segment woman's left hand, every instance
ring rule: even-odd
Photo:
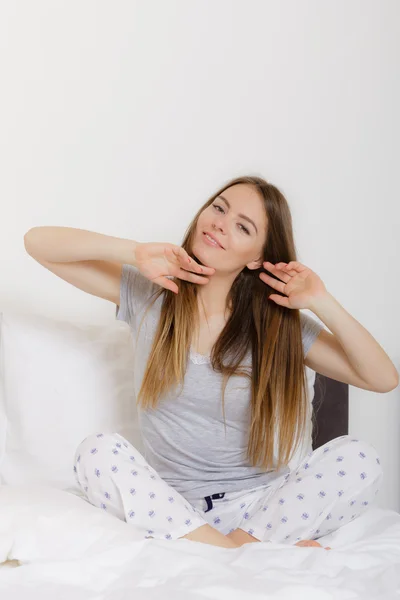
[[[282,281],[279,281],[267,274],[263,272],[259,274],[260,279],[276,290],[286,295],[286,297],[275,294],[271,294],[269,298],[282,306],[293,309],[312,309],[313,301],[328,294],[325,285],[317,274],[307,267],[296,261],[292,261],[288,263],[281,262],[274,265],[268,261],[263,263],[264,268],[272,273]]]

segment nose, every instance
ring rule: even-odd
[[[218,217],[214,217],[213,224],[212,223],[213,230],[217,230],[221,232],[224,232],[224,224],[221,216],[216,216]]]

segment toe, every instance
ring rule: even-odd
[[[320,543],[315,540],[304,540],[297,542],[295,545],[302,547],[322,547]]]

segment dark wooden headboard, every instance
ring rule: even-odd
[[[313,406],[314,410],[313,425],[313,432],[312,437],[314,450],[337,437],[348,435],[349,399],[349,385],[329,378],[316,372],[314,387],[314,395]]]

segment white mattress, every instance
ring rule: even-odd
[[[225,549],[183,539],[173,541],[149,539],[145,540],[135,539],[134,527],[96,508],[74,494],[45,487],[26,486],[22,487],[0,486],[0,561],[18,559],[22,565],[15,568],[0,567],[0,597],[4,600],[80,600],[105,599],[109,600],[142,599],[184,600],[204,598],[237,600],[282,599],[306,598],[312,600],[359,598],[384,600],[400,598],[400,513],[372,506],[360,517],[319,540],[320,544],[331,546],[332,550],[273,543],[250,543],[236,549]]]

